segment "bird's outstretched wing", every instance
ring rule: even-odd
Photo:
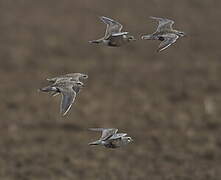
[[[100,140],[106,140],[112,136],[117,133],[118,129],[114,128],[89,128],[89,130],[96,131],[101,131],[102,133]]]
[[[174,34],[170,33],[172,34],[166,34],[161,36],[165,39],[160,43],[160,44],[157,51],[160,52],[164,50],[174,43],[176,42],[176,40],[180,37],[178,35]]]
[[[62,97],[60,107],[60,111],[63,116],[66,115],[66,114],[70,109],[72,105],[73,104],[76,97],[76,92],[72,89],[71,85],[70,87],[58,87],[58,88],[60,91],[62,95]]]
[[[123,27],[120,23],[112,19],[102,16],[101,18],[100,16],[101,21],[103,22],[107,25],[105,34],[104,39],[108,38],[109,36],[116,33],[120,33]]]
[[[172,26],[174,23],[174,21],[166,18],[162,18],[156,17],[151,16],[150,18],[155,20],[159,22],[157,23],[159,23],[156,31],[159,32],[161,32],[167,30],[172,30]]]

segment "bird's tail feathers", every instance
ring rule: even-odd
[[[101,143],[101,141],[99,140],[92,142],[87,145],[100,145]]]
[[[48,86],[46,87],[40,88],[39,90],[43,92],[49,92],[53,91],[56,92],[58,90],[54,87]]]
[[[89,42],[89,43],[93,43],[98,44],[103,42],[100,40],[92,40],[90,41]]]
[[[147,40],[153,40],[154,39],[152,35],[144,35],[140,37],[142,38],[140,39]]]

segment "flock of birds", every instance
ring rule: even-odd
[[[171,45],[176,42],[177,39],[186,35],[184,32],[176,30],[172,28],[174,21],[169,19],[163,18],[153,17],[151,16],[150,18],[159,22],[157,29],[153,34],[145,35],[142,36],[141,39],[148,40],[160,40],[161,42],[159,46],[157,51],[159,52],[164,50]],[[107,25],[106,30],[104,37],[100,38],[101,39],[89,41],[89,43],[103,44],[104,45],[116,47],[122,46],[122,45],[136,40],[133,36],[129,35],[129,32],[122,32],[122,30],[123,26],[118,22],[106,17],[102,16],[101,18],[100,16],[101,21],[105,23]]]
[[[84,86],[84,84],[82,81],[87,79],[88,75],[81,73],[71,73],[69,74],[63,75],[48,79],[47,79],[51,84],[48,86],[41,88],[40,87],[40,91],[49,93],[51,96],[55,96],[59,94],[62,96],[60,106],[60,112],[63,116],[67,114],[75,100],[77,95]],[[147,35],[143,35],[140,39],[149,40],[157,40],[161,41],[157,50],[159,52],[164,50],[174,43],[175,43],[178,38],[185,36],[185,33],[172,28],[174,21],[165,18],[151,17],[150,18],[155,20],[159,22],[157,29],[154,33]],[[101,39],[89,41],[89,43],[101,44],[106,46],[119,47],[123,45],[136,40],[136,39],[127,32],[122,32],[123,26],[118,22],[112,19],[103,16],[99,18],[107,25],[106,30],[104,37],[100,38]],[[88,130],[94,131],[98,131],[103,132],[99,140],[89,143],[89,145],[102,145],[107,148],[117,148],[127,144],[134,140],[125,133],[117,133],[119,129],[113,128],[91,128]]]

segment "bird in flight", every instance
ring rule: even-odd
[[[117,133],[118,131],[118,129],[114,128],[91,128],[88,130],[94,131],[98,131],[102,132],[102,134],[99,140],[89,143],[89,145],[102,145],[107,148],[118,148],[129,143],[133,141],[131,137],[127,136],[127,134],[125,133]]]
[[[133,41],[137,40],[127,32],[122,32],[122,30],[123,26],[118,22],[110,18],[102,16],[101,18],[100,16],[101,21],[105,23],[107,27],[106,26],[106,31],[104,37],[100,38],[101,39],[89,41],[89,43],[102,44],[107,46],[118,47],[119,47],[132,41]]]
[[[72,81],[69,79],[64,79],[56,82],[51,85],[38,89],[43,92],[55,93],[51,95],[55,95],[60,94],[62,95],[60,106],[60,112],[63,116],[67,114],[67,113],[70,109],[75,100],[76,96],[80,91],[81,88],[85,86],[84,85],[82,82],[78,81]]]
[[[186,35],[184,32],[173,29],[172,27],[174,23],[174,21],[169,19],[164,18],[152,17],[153,16],[149,17],[154,20],[158,21],[159,24],[158,25],[157,29],[153,34],[145,35],[142,36],[141,39],[148,40],[160,40],[161,42],[157,50],[159,52],[160,52],[164,50],[177,41],[177,39]]]

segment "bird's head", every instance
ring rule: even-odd
[[[133,139],[130,137],[125,137],[126,142],[128,143],[133,142]]]
[[[186,36],[186,33],[184,32],[178,31],[178,36],[182,37]]]
[[[135,36],[127,35],[127,39],[129,42],[134,41],[135,41],[137,40],[133,37]]]
[[[89,78],[88,77],[88,75],[87,74],[79,73],[80,74],[80,78],[85,79]]]

